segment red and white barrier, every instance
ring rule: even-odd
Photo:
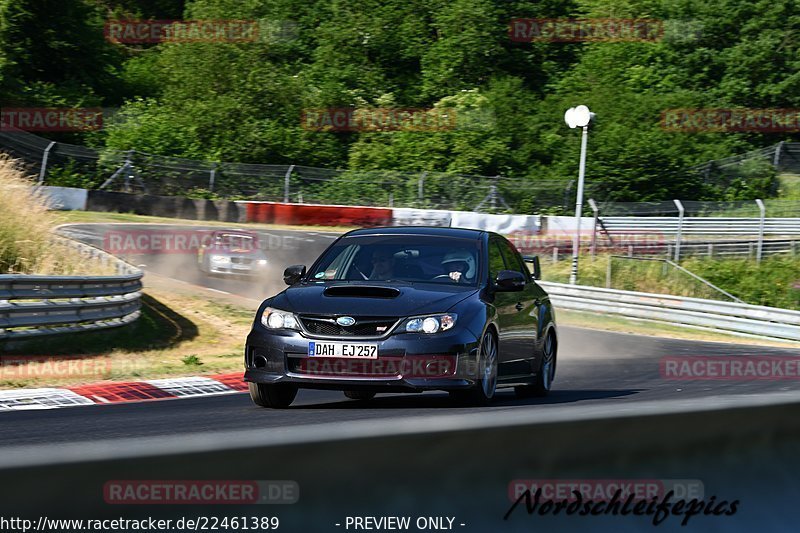
[[[332,205],[295,204],[267,202],[236,202],[245,208],[245,221],[275,224],[298,225],[349,226],[362,226],[366,227],[392,225],[392,208],[361,207]]]
[[[252,222],[294,225],[353,226],[403,226],[407,225],[420,226],[446,226],[486,230],[506,234],[521,232],[530,233],[538,233],[541,227],[542,217],[537,215],[506,215],[444,210],[431,210],[407,208],[384,208],[331,205],[289,204],[269,202],[237,202],[245,209],[245,221]]]

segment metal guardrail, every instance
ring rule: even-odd
[[[0,340],[27,338],[33,336],[86,331],[121,326],[136,320],[140,314],[141,283],[142,271],[104,251],[76,241],[64,240],[72,247],[86,255],[88,259],[115,266],[118,274],[106,276],[50,276],[28,275],[0,275]]]
[[[761,228],[761,220],[757,218],[727,217],[686,217],[681,220],[679,217],[627,217],[601,216],[601,220],[605,230],[612,235],[621,232],[650,232],[668,235],[676,235],[679,231],[685,235],[691,234],[700,235],[759,235]],[[800,218],[765,218],[762,234],[785,235],[800,235]]]
[[[676,243],[657,240],[647,242],[653,235],[623,234],[617,234],[613,243],[608,243],[605,238],[589,250],[593,257],[599,253],[608,253],[625,254],[629,257],[640,256],[661,256],[674,258]],[[752,239],[740,240],[685,240],[681,243],[680,252],[682,258],[693,257],[721,258],[734,257],[744,257],[753,258],[757,256],[759,242]],[[783,254],[793,256],[800,256],[800,238],[795,239],[766,239],[761,242],[763,256]],[[545,246],[540,246],[536,251],[543,255],[548,255],[556,261],[563,257],[571,256],[573,242],[564,239]]]
[[[696,256],[715,257],[757,257],[759,242],[751,240],[750,241],[728,242],[699,242],[685,241],[681,243],[680,253],[682,257]],[[793,240],[762,240],[761,245],[761,251],[763,256],[782,254],[788,254],[794,256],[800,254],[800,239]],[[675,244],[668,244],[661,247],[661,251],[665,252],[668,257],[674,257]]]
[[[614,315],[737,334],[787,340],[800,341],[800,311],[789,310],[764,306],[677,296],[547,282],[539,283],[549,293],[551,301],[559,308]]]

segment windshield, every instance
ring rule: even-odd
[[[476,286],[479,274],[479,241],[457,238],[410,235],[384,236],[347,237],[341,240],[327,251],[315,265],[309,275],[310,280],[387,281],[405,281]]]
[[[236,234],[218,234],[215,240],[216,244],[229,248],[236,249],[242,249],[251,250],[256,246],[254,240],[250,235]]]

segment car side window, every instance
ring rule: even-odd
[[[501,250],[496,239],[493,238],[489,240],[488,254],[489,268],[489,277],[492,282],[497,278],[498,273],[506,268]]]
[[[526,279],[530,279],[530,275],[528,270],[518,253],[507,240],[498,240],[498,241],[507,269],[518,271],[524,275]]]

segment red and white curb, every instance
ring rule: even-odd
[[[0,412],[26,410],[53,409],[65,407],[145,401],[238,393],[247,390],[247,385],[243,380],[242,372],[204,377],[192,377],[148,380],[139,382],[109,382],[75,386],[66,388],[45,388],[8,390],[0,391]]]

